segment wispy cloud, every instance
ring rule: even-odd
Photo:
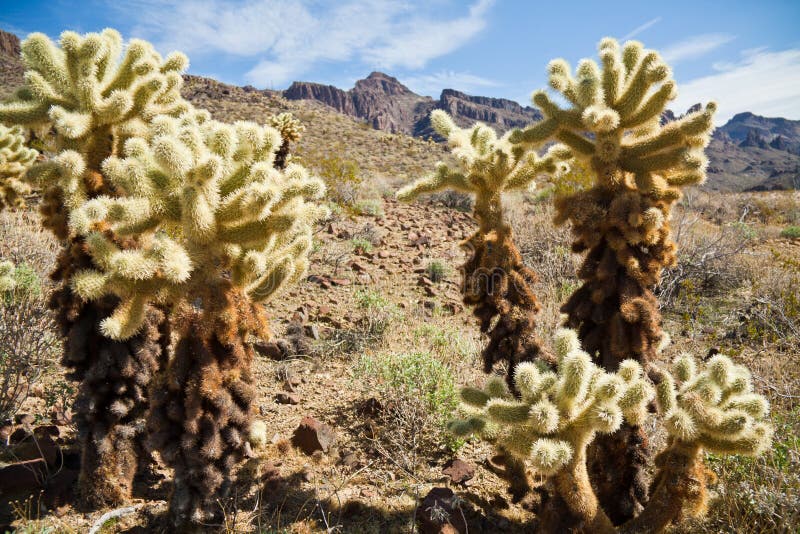
[[[672,106],[676,111],[685,110],[695,103],[715,100],[718,104],[718,112],[715,118],[716,124],[723,124],[737,113],[747,111],[766,116],[778,116],[797,120],[800,119],[800,49],[791,49],[775,52],[770,52],[763,49],[743,51],[740,62],[717,65],[722,70],[715,74],[695,79],[679,85],[679,97]]]
[[[668,63],[676,63],[683,60],[696,58],[702,56],[723,45],[735,39],[735,36],[723,33],[713,33],[693,36],[668,46],[662,50],[662,56]]]
[[[191,54],[222,53],[254,60],[245,75],[246,81],[261,86],[280,86],[298,77],[320,63],[358,61],[366,68],[422,68],[431,60],[456,50],[485,28],[486,16],[494,0],[477,0],[464,15],[448,19],[433,16],[422,0],[417,3],[401,0],[349,0],[327,3],[314,0],[241,0],[237,2],[218,0],[140,0],[126,3],[121,9],[135,20],[133,33],[154,41],[161,50],[179,49]]]
[[[436,96],[440,93],[442,89],[449,88],[455,89],[460,91],[469,92],[477,89],[489,87],[497,87],[501,84],[495,81],[468,73],[451,71],[441,71],[436,73],[405,77],[401,81],[416,93]]]
[[[623,35],[622,41],[631,39],[636,36],[645,31],[662,20],[662,16],[658,16],[642,24],[624,36]]]

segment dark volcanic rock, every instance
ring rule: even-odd
[[[310,455],[317,451],[327,452],[336,440],[336,434],[332,428],[310,416],[305,416],[295,431],[292,438],[292,444],[300,449],[305,453]]]

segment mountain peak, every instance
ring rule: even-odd
[[[0,54],[3,54],[17,58],[20,54],[20,39],[15,35],[6,31],[0,30]]]

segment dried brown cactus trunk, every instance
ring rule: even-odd
[[[583,347],[606,370],[615,372],[623,359],[632,358],[645,365],[653,361],[663,337],[662,321],[653,289],[659,278],[662,269],[675,261],[675,246],[670,237],[668,221],[664,221],[656,233],[657,239],[647,243],[642,243],[642,213],[653,207],[668,214],[669,206],[631,188],[626,190],[624,183],[613,189],[601,186],[557,200],[558,221],[573,220],[574,252],[588,251],[578,274],[583,283],[560,309],[567,315],[566,325],[577,330]],[[598,436],[588,451],[589,472],[602,506],[615,524],[621,524],[632,518],[642,510],[648,499],[645,470],[650,454],[647,437],[641,428],[625,424],[614,434]],[[573,215],[577,209],[588,210],[594,214],[589,225],[586,218],[577,219]]]
[[[69,281],[73,271],[92,264],[80,241],[76,240],[59,255],[57,270],[51,275],[63,284],[51,297],[50,306],[55,312],[64,340],[62,363],[70,372],[69,377],[80,382],[74,406],[75,418],[82,455],[78,493],[83,504],[94,508],[120,504],[130,499],[133,482],[142,455],[142,441],[148,404],[148,389],[150,380],[157,371],[165,354],[164,337],[160,329],[164,324],[164,314],[156,308],[148,308],[145,326],[139,334],[123,342],[107,339],[98,330],[99,323],[112,312],[117,303],[115,298],[106,298],[98,302],[84,302],[71,292]]]
[[[495,205],[487,205],[477,202],[474,215],[481,227],[460,245],[471,254],[461,268],[463,303],[474,308],[473,313],[479,320],[481,333],[488,333],[489,341],[482,353],[485,372],[490,373],[496,363],[504,362],[507,368],[506,381],[513,390],[513,373],[517,364],[543,357],[542,343],[535,332],[535,317],[541,307],[530,287],[538,280],[535,273],[523,264],[521,256],[513,241],[513,233],[510,227],[502,221],[501,207],[498,200]]]
[[[233,481],[234,467],[245,455],[249,430],[253,414],[252,403],[256,393],[251,373],[254,350],[246,341],[247,335],[267,335],[266,322],[262,311],[229,285],[208,292],[203,301],[210,303],[209,309],[199,310],[187,304],[175,322],[177,331],[173,356],[166,369],[152,385],[152,407],[148,425],[151,431],[151,444],[174,471],[174,488],[170,503],[170,513],[175,525],[208,524],[220,520],[220,500],[226,496]]]

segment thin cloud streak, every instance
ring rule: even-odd
[[[640,34],[648,29],[662,20],[661,15],[648,21],[637,27],[629,33],[622,37],[622,41],[628,40]]]
[[[760,50],[744,52],[739,63],[725,65],[726,69],[718,73],[695,79],[679,85],[679,96],[671,106],[676,112],[682,112],[696,103],[704,103],[714,99],[718,104],[718,111],[715,117],[715,124],[722,125],[737,113],[748,111],[768,117],[783,117],[795,120],[800,119],[800,49],[788,49],[783,51],[771,52]]]
[[[497,87],[502,85],[495,81],[471,74],[463,72],[445,71],[441,71],[436,73],[405,77],[400,81],[405,85],[418,94],[437,96],[443,89],[448,88],[466,92],[473,91],[480,88]]]
[[[677,63],[683,60],[693,59],[704,55],[735,39],[733,35],[721,33],[712,33],[693,36],[668,46],[662,50],[661,56],[669,63]]]

